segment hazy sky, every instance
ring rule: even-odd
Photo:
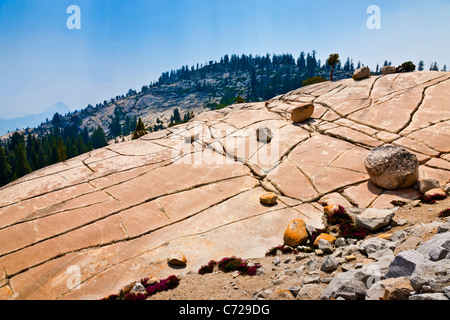
[[[13,0],[0,0],[0,118],[10,118],[32,113],[39,113],[52,104],[61,101],[67,104],[72,110],[84,108],[88,104],[95,104],[125,93],[131,88],[139,91],[142,86],[158,79],[162,72],[219,59],[226,54],[242,54],[291,53],[296,59],[301,51],[310,52],[316,50],[318,58],[325,60],[330,53],[339,53],[342,58],[350,57],[373,68],[387,59],[395,65],[411,60],[416,64],[423,58],[426,68],[435,60],[441,68],[445,63],[450,68],[450,1],[445,0],[269,0]],[[80,9],[81,30],[67,28],[67,20],[71,15],[66,12],[69,5],[77,5]],[[366,23],[371,14],[367,13],[369,5],[377,5],[381,11],[381,29],[369,29]]]

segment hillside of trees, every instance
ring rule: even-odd
[[[103,147],[107,145],[107,140],[104,130],[100,126],[90,134],[85,127],[81,132],[76,126],[64,127],[54,126],[50,132],[40,137],[30,133],[26,134],[16,132],[4,143],[0,145],[0,186],[5,185],[31,172],[85,153],[94,149]]]
[[[297,59],[291,54],[257,56],[247,55],[226,55],[218,61],[211,61],[189,67],[185,66],[162,74],[158,80],[142,86],[140,91],[129,89],[127,93],[93,105],[89,104],[86,108],[62,115],[57,113],[49,120],[37,127],[14,133],[0,143],[0,187],[33,171],[55,163],[63,161],[97,148],[106,146],[110,140],[118,142],[135,131],[137,127],[139,117],[153,112],[155,106],[139,102],[146,97],[157,97],[163,106],[172,105],[186,105],[184,98],[195,96],[196,100],[190,103],[205,110],[219,109],[237,102],[264,101],[276,96],[315,82],[329,80],[331,67],[327,62],[316,58],[316,51],[310,53],[301,52]],[[196,115],[188,107],[175,109],[169,119],[155,118],[153,123],[144,123],[146,132],[156,131],[188,121]],[[351,58],[341,60],[333,66],[333,81],[351,77],[355,69],[365,65],[359,61],[355,64]],[[377,65],[371,72],[378,75],[381,71],[381,66]],[[421,60],[418,65],[418,71],[424,70],[424,64]],[[432,63],[429,70],[438,70],[437,63]],[[383,66],[392,64],[386,60]]]

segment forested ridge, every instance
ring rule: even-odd
[[[93,105],[89,104],[86,108],[62,115],[55,113],[52,119],[45,122],[36,128],[29,128],[14,133],[0,143],[0,187],[33,171],[107,145],[112,140],[118,142],[135,131],[140,113],[153,112],[145,104],[141,109],[131,112],[122,107],[129,101],[136,101],[146,96],[165,97],[170,100],[175,97],[181,101],[186,97],[195,94],[202,98],[201,103],[205,111],[219,109],[236,102],[264,101],[276,96],[315,82],[329,80],[331,67],[328,62],[317,59],[316,52],[310,53],[301,52],[297,59],[291,54],[244,55],[226,55],[218,61],[210,61],[165,72],[157,80],[142,86],[140,91],[129,89],[127,93]],[[176,108],[168,121],[157,118],[154,123],[144,123],[147,131],[157,131],[176,124],[185,122],[196,116],[188,109]],[[355,69],[365,65],[359,61],[356,63],[349,57],[335,64],[333,80],[337,80],[350,77]],[[110,107],[115,110],[100,124],[91,118]],[[371,72],[377,75],[382,69],[378,64]],[[422,60],[418,67],[423,70]],[[386,60],[384,66],[392,64]],[[85,124],[91,120],[90,126]]]

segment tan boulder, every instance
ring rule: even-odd
[[[394,66],[386,66],[382,68],[382,73],[383,75],[394,74],[396,73],[396,67]]]
[[[269,192],[270,193],[266,193],[262,195],[261,194],[260,201],[261,203],[267,205],[273,205],[277,202],[278,198],[278,197],[275,193]]]
[[[295,248],[296,247],[305,244],[309,238],[309,236],[306,228],[306,224],[304,220],[300,219],[296,219],[292,221],[291,221],[288,226],[284,234],[283,239],[285,245],[290,246]]]
[[[304,121],[310,118],[314,112],[315,106],[314,108],[314,104],[309,103],[311,104],[307,104],[301,105],[291,110],[291,118],[292,122],[297,123],[303,122]]]
[[[352,77],[355,80],[361,80],[369,77],[371,73],[370,69],[367,67],[363,67],[356,70],[355,71]]]
[[[405,188],[412,186],[418,179],[419,175],[419,162],[415,154],[412,153],[403,148],[396,146],[387,144],[373,149],[368,155],[364,163],[371,180],[374,184],[382,188],[390,190]]]

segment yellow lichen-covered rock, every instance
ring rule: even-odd
[[[306,227],[306,223],[301,219],[296,219],[292,221],[291,221],[288,226],[284,234],[283,238],[284,244],[295,248],[295,247],[305,244],[309,238],[309,236]]]
[[[327,241],[331,243],[332,245],[336,241],[336,237],[335,237],[331,235],[326,233],[322,233],[316,238],[314,242],[314,246],[317,246],[320,240],[322,239]]]
[[[386,240],[390,240],[390,239],[392,235],[393,234],[381,234],[376,237],[378,238],[384,239]]]
[[[187,261],[186,258],[183,253],[179,252],[177,252],[173,254],[167,259],[168,264],[178,266],[186,266]]]
[[[324,211],[325,215],[329,217],[333,216],[333,215],[339,208],[339,206],[337,205],[329,205],[325,207],[324,206]]]
[[[260,202],[263,204],[268,205],[272,205],[276,203],[278,199],[278,196],[274,193],[271,192],[263,194],[260,198]]]

